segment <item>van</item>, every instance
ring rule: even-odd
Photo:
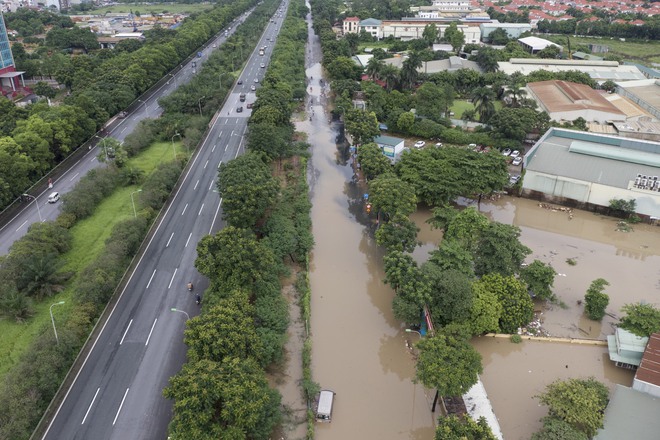
[[[331,422],[332,418],[332,414],[335,392],[331,390],[321,390],[319,395],[318,400],[316,411],[316,421],[321,422]]]
[[[48,198],[48,203],[56,203],[60,198],[60,196],[58,192],[54,192],[50,194]]]

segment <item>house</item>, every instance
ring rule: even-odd
[[[543,70],[554,72],[579,71],[587,74],[600,85],[608,80],[617,82],[624,81],[633,81],[646,79],[644,75],[635,66],[625,65],[620,65],[615,61],[570,60],[518,58],[513,58],[506,62],[498,62],[499,69],[498,70],[508,75],[518,72],[527,75],[538,70]]]
[[[351,33],[358,33],[359,31],[359,24],[360,20],[359,17],[348,17],[343,20],[343,25],[342,29],[344,34]]]
[[[605,410],[603,428],[595,435],[594,440],[619,440],[624,439],[647,440],[657,440],[660,429],[660,399],[628,387],[620,385],[616,385]]]
[[[584,52],[578,51],[572,53],[570,57],[573,59],[581,60],[585,60],[602,61],[603,59],[602,57],[596,56],[592,54],[588,54]]]
[[[467,69],[482,73],[482,69],[476,62],[467,60],[456,56],[451,56],[447,59],[441,60],[435,60],[421,63],[423,65],[416,70],[420,73],[431,74],[445,71],[454,72],[463,69]],[[392,65],[400,69],[401,69],[406,58],[407,57],[395,57],[382,60],[387,64]]]
[[[520,38],[516,41],[523,47],[523,49],[532,54],[536,54],[546,48],[552,46],[559,48],[560,53],[563,49],[563,47],[552,42],[541,38],[530,36],[531,37]]]
[[[458,21],[455,19],[428,19],[406,18],[401,20],[386,20],[382,21],[382,38],[392,37],[406,41],[414,39],[421,39],[426,25],[435,24],[439,32],[439,37],[442,38],[446,29],[452,21]],[[465,24],[458,24],[457,27],[465,36],[465,43],[479,43],[481,36],[481,32],[479,28],[479,23],[469,23]]]
[[[660,399],[660,333],[653,333],[650,337],[642,358],[633,381],[633,389],[646,393]],[[659,411],[656,415],[660,413]],[[660,432],[660,430],[655,433]]]
[[[636,369],[641,362],[644,351],[649,338],[638,336],[622,328],[617,327],[614,335],[609,335],[607,338],[608,348],[610,360],[614,362],[616,366],[629,369]]]
[[[498,29],[504,29],[509,37],[513,39],[517,39],[525,32],[531,31],[531,25],[528,23],[501,23],[497,20],[494,20],[490,23],[482,23],[479,25],[481,33],[481,37],[484,42],[490,42],[489,34]]]
[[[376,39],[381,39],[381,27],[382,21],[377,19],[372,18],[368,18],[359,22],[359,33],[365,33],[369,34]]]
[[[559,122],[572,121],[580,117],[589,122],[605,123],[609,121],[625,121],[625,114],[612,104],[600,93],[587,85],[558,80],[545,81],[528,83],[526,89],[529,98],[533,99],[542,111],[547,112],[551,120]]]
[[[568,130],[552,127],[542,136],[525,156],[523,161],[526,171],[522,187],[523,193],[530,197],[557,202],[588,209],[603,209],[608,207],[612,199],[636,200],[636,214],[648,217],[660,217],[660,157],[660,143],[608,135]]]
[[[648,112],[656,118],[660,119],[660,80],[656,79],[641,79],[637,81],[617,82],[617,93],[622,96],[627,98]]]
[[[404,140],[399,138],[388,136],[380,135],[373,140],[378,146],[382,152],[392,163],[396,163],[405,149],[404,144]]]

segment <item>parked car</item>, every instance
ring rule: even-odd
[[[441,147],[444,145],[440,142],[439,142],[434,145],[437,147]]]
[[[416,148],[420,148],[424,147],[426,143],[424,142],[426,141],[417,141],[416,143],[415,141],[414,147]]]
[[[506,147],[503,151],[502,149],[502,155],[505,156],[509,156],[511,153],[511,149],[507,148]]]
[[[127,116],[127,112],[125,111],[121,111],[120,113],[119,111],[118,118],[125,118]]]
[[[518,150],[514,150],[510,155],[512,158],[516,158],[520,156],[520,152]]]
[[[517,166],[521,164],[522,162],[522,157],[519,156],[519,157],[514,158],[513,162],[512,160],[512,165]]]
[[[520,180],[521,176],[519,175],[512,175],[509,180],[509,184],[512,186],[516,184]]]

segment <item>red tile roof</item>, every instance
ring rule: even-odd
[[[650,337],[640,365],[637,370],[635,378],[638,380],[658,386],[660,386],[660,333],[653,333]]]

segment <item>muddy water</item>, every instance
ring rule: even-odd
[[[554,291],[565,306],[537,304],[537,309],[543,310],[544,327],[554,336],[605,339],[612,331],[612,324],[619,320],[609,315],[600,323],[587,319],[577,301],[582,299],[591,281],[602,276],[611,283],[605,290],[611,298],[607,313],[620,317],[620,307],[627,303],[643,301],[660,306],[660,228],[647,225],[635,225],[632,233],[616,232],[615,219],[575,210],[572,219],[565,213],[540,208],[533,200],[505,197],[497,201],[481,204],[481,210],[494,220],[519,226],[521,230],[521,241],[533,250],[528,260],[538,259],[551,264],[559,274],[555,279]],[[533,396],[543,391],[546,385],[557,379],[594,376],[611,387],[616,383],[631,386],[633,373],[613,366],[608,357],[606,347],[600,347],[527,341],[521,344],[512,344],[507,339],[482,338],[473,339],[474,345],[483,357],[484,371],[482,378],[505,438],[509,440],[527,439],[542,426],[538,420],[548,412]],[[418,262],[425,261],[429,251],[436,248],[442,237],[441,231],[431,229],[425,222],[432,214],[423,210],[413,214],[413,219],[421,229],[418,238],[421,243],[414,255]],[[572,267],[565,261],[570,258],[578,263]],[[470,201],[462,201],[463,206]]]
[[[400,323],[393,318],[391,308],[393,293],[383,282],[382,255],[372,237],[362,202],[363,186],[355,180],[351,161],[346,150],[336,145],[336,131],[328,125],[328,117],[319,103],[319,89],[320,65],[314,64],[308,70],[308,76],[315,77],[312,96],[314,100],[312,121],[299,122],[298,129],[307,131],[312,148],[311,174],[312,216],[315,245],[311,261],[310,280],[312,291],[312,309],[311,324],[313,347],[313,377],[322,387],[335,390],[336,397],[332,423],[316,425],[316,439],[432,439],[434,434],[430,403],[433,396],[427,394],[423,388],[412,383],[414,360],[406,345],[406,338],[412,343],[416,335],[405,334]]]

